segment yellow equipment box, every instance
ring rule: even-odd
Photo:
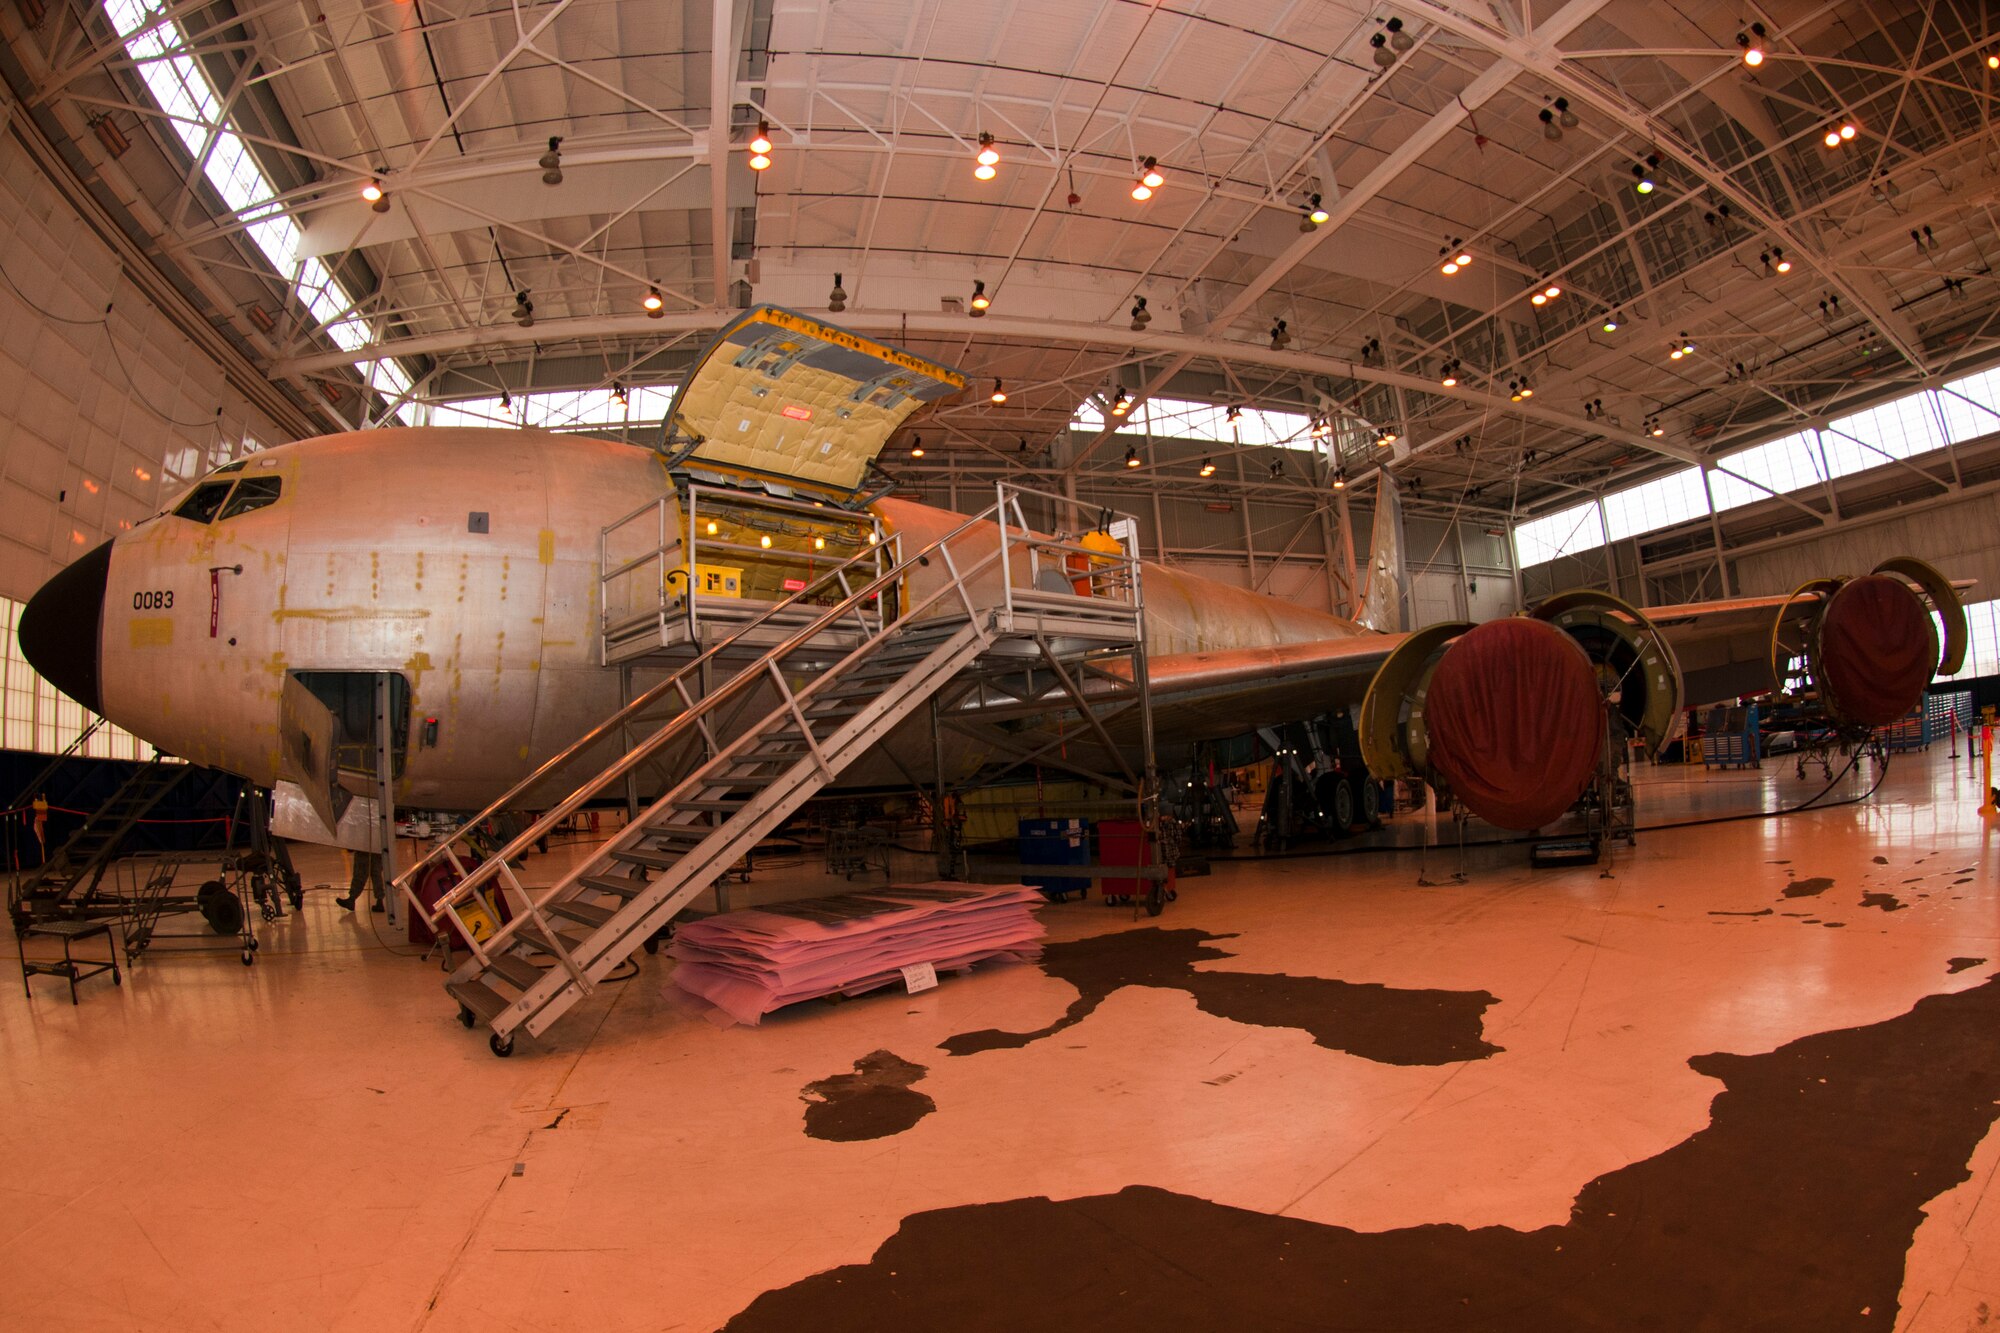
[[[740,598],[743,594],[743,570],[739,567],[727,567],[698,561],[695,567],[696,577],[691,586],[698,594]],[[685,578],[687,568],[684,564],[679,570]]]

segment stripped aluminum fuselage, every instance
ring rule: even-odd
[[[114,542],[100,630],[101,712],[162,749],[269,786],[281,777],[280,700],[288,672],[396,672],[408,680],[412,730],[437,719],[435,743],[412,736],[396,794],[399,806],[476,809],[611,714],[622,702],[618,670],[600,665],[600,531],[651,498],[673,505],[673,481],[654,452],[605,441],[526,430],[415,428],[349,433],[280,446],[251,457],[243,475],[279,477],[283,492],[267,507],[209,524],[162,514]],[[1149,563],[1142,573],[1149,654],[1258,654],[1280,646],[1371,634],[1350,620]],[[909,727],[885,748],[895,756],[848,771],[843,783],[871,787],[933,775],[928,728]],[[962,514],[888,499],[875,506],[884,528],[915,550],[965,524]],[[1162,732],[1161,742],[1245,731],[1251,720],[1228,710]],[[911,573],[903,604],[917,603],[946,576],[940,561]],[[947,754],[948,777],[975,770],[985,755],[961,744]],[[998,604],[999,569],[969,589],[976,605]]]

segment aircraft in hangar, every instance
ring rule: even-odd
[[[1913,558],[1775,596],[1646,609],[1589,590],[1559,594],[1519,617],[1393,633],[1139,559],[1100,531],[1095,510],[999,484],[992,504],[971,517],[892,497],[875,460],[896,429],[966,383],[957,371],[798,314],[763,306],[728,323],[682,380],[658,449],[526,429],[382,428],[277,446],[216,469],[159,514],[73,562],[35,594],[19,623],[23,653],[59,690],[166,751],[275,789],[282,834],[359,847],[385,764],[395,808],[469,812],[506,800],[559,817],[587,797],[530,797],[530,786],[572,763],[599,772],[588,793],[642,792],[649,812],[577,873],[573,897],[602,882],[584,925],[620,935],[625,957],[692,894],[662,888],[699,849],[709,870],[744,850],[821,790],[961,783],[1025,763],[1140,774],[1154,742],[1182,760],[1189,744],[1312,719],[1349,718],[1369,777],[1419,776],[1472,813],[1509,830],[1547,826],[1605,780],[1611,751],[1667,744],[1683,707],[1773,689],[1790,656],[1803,657],[1831,724],[1852,740],[1909,712],[1936,670],[1955,670],[1965,650],[1964,615],[1949,581]]]

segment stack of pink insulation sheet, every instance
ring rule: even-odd
[[[872,889],[721,914],[680,925],[669,951],[678,960],[674,982],[737,1022],[755,1024],[768,1012],[800,1001],[838,993],[851,996],[896,983],[923,989],[926,963],[938,973],[993,959],[1029,961],[1039,957],[1044,930],[1033,909],[1047,901],[1037,889],[1022,885],[995,886],[944,882],[923,885]]]

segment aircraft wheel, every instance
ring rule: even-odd
[[[501,1058],[505,1058],[511,1055],[513,1048],[513,1040],[511,1035],[503,1036],[498,1033],[493,1033],[489,1039],[489,1047],[494,1055]]]
[[[203,885],[204,896],[199,899],[199,912],[217,935],[239,934],[243,928],[244,914],[242,902],[218,882],[214,882],[215,892],[208,892],[209,886]]]
[[[1373,778],[1364,778],[1361,785],[1366,823],[1370,831],[1379,830],[1382,826],[1383,785]]]
[[[1354,826],[1360,818],[1356,784],[1346,773],[1325,775],[1318,784],[1315,793],[1320,804],[1331,836],[1338,839],[1350,836]]]
[[[464,1006],[459,1006],[457,1017],[461,1025],[469,1030],[475,1026],[476,1017],[472,1011]]]

